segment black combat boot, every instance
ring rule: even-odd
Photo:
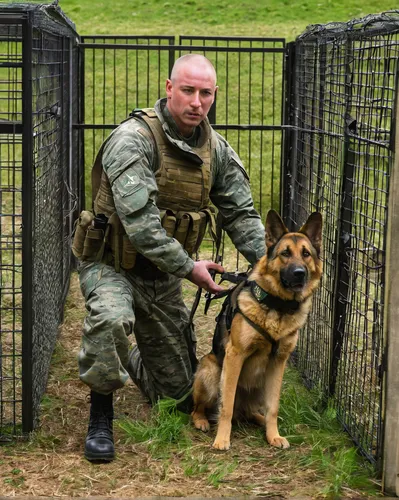
[[[113,394],[104,395],[91,391],[91,404],[89,425],[85,445],[85,457],[90,461],[112,461],[115,455],[113,437]]]

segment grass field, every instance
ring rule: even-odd
[[[224,0],[217,2],[206,0],[199,2],[188,0],[177,2],[158,0],[131,0],[108,2],[104,1],[90,2],[86,0],[60,0],[60,6],[75,23],[79,34],[172,34],[205,35],[278,36],[292,40],[310,24],[315,24],[336,21],[344,22],[354,18],[359,18],[369,14],[397,8],[397,2],[390,0],[381,1],[375,0],[336,2],[332,0],[323,1],[319,0],[282,0],[269,0],[265,3],[254,0]]]

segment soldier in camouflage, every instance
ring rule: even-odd
[[[217,91],[215,70],[209,60],[200,55],[190,54],[177,59],[166,85],[167,98],[157,101],[154,109],[135,114],[114,130],[101,149],[101,178],[94,202],[94,214],[104,213],[111,221],[117,215],[126,242],[135,258],[127,265],[117,249],[97,259],[81,260],[79,267],[81,289],[86,301],[87,315],[84,321],[82,347],[79,356],[80,379],[91,388],[90,423],[85,445],[85,457],[92,461],[111,461],[114,457],[112,426],[113,412],[112,397],[114,391],[122,387],[130,376],[152,403],[165,396],[180,399],[190,392],[196,363],[194,334],[188,311],[182,299],[181,280],[185,278],[213,294],[223,289],[212,280],[209,270],[223,271],[222,266],[208,261],[195,261],[190,257],[195,245],[188,250],[175,233],[170,233],[163,222],[168,214],[189,213],[192,221],[202,220],[199,214],[209,220],[208,201],[212,202],[221,214],[224,228],[241,254],[253,265],[265,252],[264,229],[259,216],[254,208],[247,175],[238,156],[224,138],[210,128],[207,116]],[[133,332],[138,346],[132,349],[129,337]],[[185,399],[186,411],[190,411],[190,397]],[[196,178],[202,179],[199,189],[194,183]],[[202,238],[195,233],[196,243]]]

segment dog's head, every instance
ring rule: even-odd
[[[300,294],[304,298],[312,294],[319,283],[322,271],[322,264],[320,257],[322,238],[322,215],[318,212],[312,213],[304,225],[296,232],[289,232],[277,212],[270,210],[267,215],[265,227],[266,227],[267,265],[268,272],[273,278],[273,286],[278,288],[279,294],[291,299],[292,295]]]

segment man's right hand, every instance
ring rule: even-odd
[[[215,270],[219,273],[223,273],[224,269],[222,266],[211,261],[204,261],[195,261],[193,270],[186,276],[186,280],[187,279],[195,284],[199,287],[204,289],[208,292],[215,294],[224,290],[224,288],[214,282],[209,272],[211,270]]]

